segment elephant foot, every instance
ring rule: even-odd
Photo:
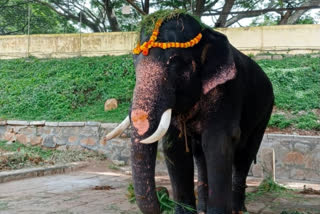
[[[232,214],[242,214],[246,212],[247,210],[245,206],[245,188],[247,187],[243,187],[238,191],[233,191],[233,197],[232,210],[233,210]]]
[[[243,213],[247,212],[247,210],[245,206],[244,202],[238,202],[238,203],[233,205],[232,214],[243,214]]]

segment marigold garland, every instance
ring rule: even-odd
[[[142,53],[144,56],[148,55],[149,51],[152,47],[157,47],[162,49],[173,48],[187,48],[192,47],[199,43],[202,37],[202,34],[200,33],[194,38],[187,42],[182,43],[178,42],[165,42],[167,43],[159,42],[155,42],[159,33],[159,29],[163,21],[162,19],[161,19],[156,22],[155,27],[149,40],[150,41],[145,42],[141,45],[138,43],[136,48],[133,49],[133,53],[136,54],[140,54],[142,51]]]

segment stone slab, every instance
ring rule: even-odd
[[[283,59],[283,56],[281,55],[273,55],[272,58],[274,60],[278,60]]]
[[[100,122],[90,121],[88,121],[84,124],[87,126],[98,126],[98,127],[102,124]]]
[[[45,122],[45,126],[55,127],[59,126],[59,122]]]
[[[44,126],[46,121],[44,120],[40,121],[30,121],[30,125],[33,126]]]
[[[55,148],[57,144],[57,141],[55,136],[49,135],[51,136],[46,136],[43,140],[42,145],[49,148]]]
[[[2,126],[7,125],[7,121],[5,120],[0,120],[0,126]]]
[[[10,181],[28,178],[35,177],[37,177],[49,175],[59,174],[71,172],[82,168],[88,166],[88,162],[73,162],[75,163],[71,163],[62,165],[51,166],[45,167],[41,167],[25,169],[14,170],[10,171],[6,171],[0,172],[0,183],[8,182]]]
[[[115,123],[101,123],[101,128],[106,129],[112,129],[116,128],[119,124]]]
[[[81,127],[85,125],[85,122],[59,122],[59,126],[62,127]]]
[[[22,121],[18,120],[7,120],[7,125],[11,125],[24,126],[28,126],[30,123],[28,121],[24,121],[20,120]]]
[[[270,55],[258,55],[253,58],[256,60],[267,60],[268,59],[269,60],[273,57]]]
[[[311,58],[320,58],[320,54],[313,54],[315,55],[311,55]]]

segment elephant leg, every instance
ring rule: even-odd
[[[260,123],[255,130],[248,139],[245,147],[236,151],[234,156],[233,175],[232,185],[233,203],[233,210],[235,213],[243,211],[246,211],[245,202],[245,197],[246,179],[251,165],[256,156],[260,146],[265,130],[269,120],[269,116],[265,120]]]
[[[242,211],[246,211],[245,202],[245,200],[246,178],[251,164],[254,158],[250,157],[244,157],[244,153],[236,153],[234,159],[235,157],[235,162],[233,166],[232,187],[232,208],[234,213],[239,213]]]
[[[186,150],[184,138],[179,138],[178,136],[180,132],[174,128],[170,128],[169,132],[164,138],[164,142],[163,147],[167,166],[171,182],[173,193],[173,197],[176,202],[183,204],[195,209],[194,181],[194,173],[193,156],[192,152],[186,152]],[[177,205],[175,210],[175,214],[182,214],[195,213],[190,211],[189,211],[182,206]],[[188,148],[191,148],[190,144]]]
[[[208,187],[207,170],[205,157],[203,152],[202,148],[196,148],[197,152],[194,152],[195,162],[197,166],[198,172],[198,179],[197,188],[198,202],[197,207],[198,213],[205,213],[207,208],[208,191]]]
[[[232,167],[233,151],[232,136],[227,134],[228,132],[221,129],[217,128],[204,131],[202,138],[202,144],[205,157],[207,165],[208,183],[208,195],[207,214],[227,214],[232,213]]]

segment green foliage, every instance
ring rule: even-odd
[[[314,113],[310,112],[306,113],[308,114],[304,114],[294,120],[295,127],[299,128],[297,129],[301,129],[312,130],[310,129],[316,130],[320,130],[320,123],[318,122],[320,118],[315,115]]]
[[[281,109],[290,110],[303,110],[320,109],[320,68],[319,59],[315,58],[311,58],[308,56],[298,56],[300,57],[285,58],[282,60],[262,60],[257,62],[264,70],[268,76],[271,80],[273,85],[275,96],[275,103],[277,108]]]
[[[312,112],[313,109],[320,109],[320,62],[318,58],[312,58],[308,55],[303,56],[297,56],[280,60],[262,60],[257,62],[265,71],[272,82],[275,95],[275,104],[277,109],[287,111],[286,115],[273,114],[269,123],[269,126],[281,128],[294,127],[294,128],[311,130],[309,129],[320,130],[319,116]]]
[[[252,192],[246,193],[246,200],[251,201],[257,198],[258,197],[262,197],[266,194],[274,194],[282,196],[292,197],[293,195],[293,190],[285,188],[285,187],[280,185],[276,183],[270,178],[265,178],[260,184],[255,192]]]
[[[314,18],[312,16],[308,15],[303,15],[305,16],[301,16],[298,20],[296,24],[316,24],[316,22]]]
[[[131,56],[107,56],[103,57],[88,58],[86,57],[67,59],[56,59],[42,60],[34,58],[11,60],[2,60],[0,64],[0,83],[1,87],[0,96],[0,118],[22,119],[33,120],[52,120],[56,121],[63,120],[86,120],[107,121],[114,122],[123,119],[127,113],[132,94],[133,87],[135,82],[133,64]],[[104,112],[104,101],[109,98],[116,98],[119,103],[119,108],[113,111]]]
[[[0,118],[9,119],[38,120],[65,121],[85,121],[90,120],[108,122],[119,122],[126,116],[131,101],[135,80],[133,64],[131,55],[123,56],[85,57],[65,59],[41,59],[33,58],[10,60],[0,60]],[[271,79],[274,89],[277,109],[286,114],[274,113],[268,126],[282,128],[293,127],[301,129],[312,129],[319,130],[319,115],[314,113],[313,109],[320,109],[320,72],[319,59],[307,55],[277,60],[261,60],[257,62]],[[104,112],[104,100],[115,97],[119,102],[119,107],[112,111]]]
[[[127,188],[128,193],[127,194],[128,199],[130,203],[135,203],[136,201],[135,193],[134,191],[134,187],[132,183],[129,183],[128,187]]]
[[[160,10],[156,12],[143,17],[142,21],[139,24],[137,30],[139,33],[143,28],[143,33],[144,31],[145,35],[151,34],[155,26],[155,24],[159,19],[166,20],[177,18],[182,14],[187,14],[194,17],[199,23],[202,27],[205,27],[205,25],[196,17],[186,12],[186,10],[180,9],[176,9],[174,10]]]
[[[283,186],[280,185],[276,183],[270,178],[267,178],[263,180],[258,187],[258,192],[265,192],[263,193],[270,192],[278,192],[276,193],[281,192],[289,190]]]
[[[71,33],[76,32],[76,29],[64,18],[58,15],[46,6],[39,4],[28,3],[27,1],[21,0],[9,0],[6,4],[0,5],[3,9],[0,8],[1,11],[0,16],[0,34],[28,34],[28,10],[29,4],[31,9],[30,24],[30,34],[56,33],[64,33],[66,32]]]
[[[279,17],[275,17],[269,14],[265,14],[265,16],[264,14],[261,22],[261,17],[254,18],[250,24],[248,25],[251,26],[269,26],[278,25],[278,24],[280,20],[280,18]]]
[[[181,203],[179,203],[171,199],[170,200],[169,194],[166,188],[164,187],[157,187],[156,190],[157,197],[160,205],[160,209],[161,213],[169,214],[173,214],[174,212],[175,207],[178,205],[182,207],[183,207],[183,209],[193,212],[196,212],[196,210],[189,206]],[[136,199],[134,191],[134,187],[132,183],[129,183],[127,190],[128,190],[127,196],[130,203],[135,203],[136,201]]]
[[[42,157],[42,158],[47,159],[51,157],[53,153],[53,150],[45,149],[40,148],[42,147],[36,146],[28,147],[23,144],[16,142],[9,144],[8,145],[6,141],[0,141],[0,148],[3,150],[7,151],[14,152],[18,151],[22,153],[26,153]],[[57,152],[59,152],[58,150]]]
[[[284,115],[277,114],[273,114],[271,117],[271,118],[268,125],[272,127],[277,127],[281,129],[283,129],[289,127],[291,124],[292,126],[292,120],[287,119]]]
[[[186,11],[177,9],[178,10],[160,10],[156,12],[143,17],[142,21],[139,24],[137,30],[139,33],[143,28],[145,35],[151,34],[155,26],[156,22],[160,19],[164,20],[169,19],[171,19],[179,17],[180,14],[182,14],[186,13]]]

